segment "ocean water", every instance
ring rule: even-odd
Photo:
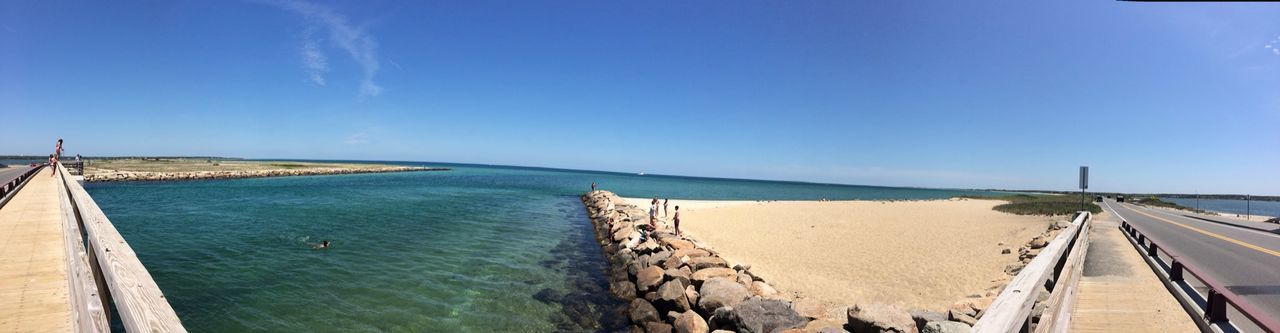
[[[1254,200],[1247,202],[1243,200],[1211,199],[1199,199],[1200,209],[1244,215],[1249,214],[1275,217],[1280,216],[1280,202],[1276,201],[1262,201]],[[1193,208],[1197,207],[1197,199],[1193,198],[1160,198],[1163,200],[1173,202],[1183,206]]]
[[[453,167],[452,171],[268,178],[179,182],[89,183],[87,189],[139,255],[189,330],[199,332],[273,331],[536,332],[561,331],[612,331],[625,328],[624,304],[607,297],[606,264],[578,198],[593,181],[624,196],[706,199],[924,199],[985,192],[733,180],[431,163],[426,165]],[[326,239],[334,241],[330,250],[312,250],[308,245]]]

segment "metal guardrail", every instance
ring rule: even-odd
[[[44,167],[34,167],[0,186],[0,207],[4,206],[9,200],[26,182],[32,176],[38,173]]]
[[[1070,226],[1062,231],[1042,249],[1040,253],[1015,276],[972,328],[972,332],[999,333],[1026,332],[1065,332],[1070,328],[1071,310],[1088,245],[1088,232],[1091,226],[1091,214],[1085,210],[1077,214]],[[1043,314],[1038,324],[1032,324],[1032,309],[1036,302],[1041,285],[1049,289],[1050,296]]]
[[[149,273],[138,259],[135,253],[80,184],[74,180],[66,168],[60,164],[56,166],[63,189],[60,193],[64,230],[67,240],[67,262],[72,306],[72,319],[78,332],[110,332],[109,316],[104,305],[113,304],[123,327],[130,332],[186,332],[178,317]]]
[[[1186,264],[1180,252],[1166,247],[1158,246],[1159,242],[1122,218],[1121,228],[1132,244],[1142,253],[1149,264],[1187,311],[1192,313],[1197,325],[1205,332],[1227,332],[1240,331],[1238,327],[1229,320],[1227,315],[1228,305],[1232,306],[1261,329],[1267,332],[1280,332],[1280,322],[1250,303],[1218,281],[1206,275],[1198,268]],[[1207,288],[1206,295],[1202,295],[1185,279],[1189,276],[1184,273],[1190,273],[1190,277],[1195,278]],[[1164,252],[1171,260],[1167,263],[1159,256],[1159,252]]]

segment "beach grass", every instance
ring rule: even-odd
[[[998,205],[992,208],[997,211],[1020,215],[1048,215],[1048,216],[1073,214],[1081,209],[1081,199],[1079,195],[1048,195],[1014,194],[1001,196],[964,196],[975,199],[991,199],[1007,201],[1008,203]],[[1103,208],[1092,202],[1093,194],[1085,197],[1085,210],[1095,213],[1101,213]]]

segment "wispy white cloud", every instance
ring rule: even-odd
[[[1265,44],[1264,48],[1270,51],[1274,54],[1280,56],[1280,36],[1278,36],[1274,39],[1271,39]]]
[[[313,32],[308,32],[304,38],[305,38],[301,53],[304,68],[310,80],[315,83],[322,86],[326,83],[324,75],[328,70],[327,58],[320,48],[318,39],[312,36]]]
[[[361,67],[362,75],[359,92],[363,96],[376,96],[382,93],[382,88],[373,80],[380,69],[380,62],[377,55],[378,44],[374,37],[361,27],[354,26],[343,16],[331,8],[300,0],[277,0],[270,3],[301,16],[313,27],[308,29],[324,29],[327,33],[327,40],[335,47],[344,51]],[[304,68],[312,81],[322,85],[325,83],[324,75],[328,70],[328,62],[321,46],[321,39],[312,32],[307,32],[301,51]]]

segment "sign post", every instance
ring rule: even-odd
[[[1089,166],[1081,166],[1079,173],[1079,187],[1081,191],[1081,206],[1080,210],[1083,211],[1085,210],[1085,191],[1088,187],[1088,176]]]

